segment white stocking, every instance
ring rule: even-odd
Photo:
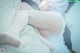
[[[28,23],[28,19],[27,12],[26,13],[23,9],[22,11],[18,11],[16,15],[16,18],[11,27],[7,32],[1,33],[0,34],[0,44],[7,43],[14,46],[19,46],[20,44],[20,40],[16,38],[20,36],[18,36],[19,34],[25,27]]]

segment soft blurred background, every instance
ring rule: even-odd
[[[68,15],[66,16],[72,20],[71,22],[72,22],[71,30],[70,28],[72,35],[71,36],[73,48],[76,52],[77,50],[77,53],[80,53],[80,2],[75,2],[77,3],[74,3],[72,7],[71,7],[66,15]]]

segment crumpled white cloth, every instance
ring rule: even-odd
[[[41,42],[38,37],[39,34],[35,32],[34,28],[31,26],[27,26],[24,31],[23,31],[19,37],[21,41],[21,43],[20,47],[16,48],[18,47],[14,47],[9,45],[3,44],[5,45],[0,45],[0,48],[4,48],[5,49],[5,53],[50,53],[49,49],[48,48],[48,47],[41,43]]]

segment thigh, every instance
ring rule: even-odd
[[[41,29],[50,30],[52,33],[52,31],[57,32],[59,32],[63,26],[63,18],[61,14],[57,12],[50,11],[46,11],[32,10],[27,10],[26,12],[28,13],[29,19],[29,24],[30,24],[36,27]]]
[[[53,11],[46,11],[34,10],[27,10],[29,16],[31,16],[39,18],[43,18],[44,19],[48,17],[49,18],[53,18],[51,17],[55,18],[59,18],[61,17],[57,17],[61,15],[60,13]]]

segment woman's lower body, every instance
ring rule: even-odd
[[[25,10],[24,9],[25,13],[26,11],[29,17],[30,20],[29,20],[29,24],[33,25],[32,26],[40,28],[45,29],[50,26],[46,26],[49,24],[46,25],[46,22],[50,22],[46,20],[48,19],[45,18],[50,17],[50,18],[53,17],[53,18],[56,17],[56,12],[51,11],[45,12],[46,11],[33,10]],[[55,50],[51,51],[51,53],[69,53],[69,51],[65,44],[64,43],[60,43],[57,39],[60,37],[56,37],[52,39],[56,42],[53,42],[54,47],[55,45]],[[45,24],[44,23],[44,19],[46,19]],[[38,23],[42,24],[43,25],[36,24]],[[54,22],[56,20],[54,19],[53,19]],[[33,19],[30,19],[31,18],[33,17]],[[57,12],[57,14],[58,14],[58,13]],[[40,22],[40,20],[41,20],[41,21]],[[41,22],[42,22],[43,23],[41,23]],[[52,21],[52,20],[51,20],[51,21]]]
[[[46,21],[45,20],[46,18],[56,17],[56,13],[54,13],[50,11],[50,12],[39,11],[39,10],[27,10],[26,11],[24,10],[24,12],[26,12],[28,15],[29,19],[30,17],[33,18],[33,19],[30,19],[29,24],[31,24],[32,23],[33,26],[38,27],[44,29],[45,28],[45,29],[48,29],[48,26],[49,28],[52,29],[52,28],[50,28],[50,26],[48,25],[49,23],[48,23],[49,21],[55,21],[56,18],[52,20],[50,20],[48,21],[48,19]],[[59,47],[56,47],[57,49],[54,52],[56,51],[57,52],[59,50],[60,50]],[[38,53],[40,50],[38,51],[34,49],[35,50],[33,53],[35,52]],[[35,45],[36,47],[37,48],[39,45]],[[40,22],[40,24],[37,24],[37,22],[39,23]],[[43,46],[39,47],[39,49]],[[41,19],[41,21],[39,19]],[[30,48],[28,50],[30,50]],[[48,52],[50,51],[48,50]],[[42,51],[42,53],[44,52]],[[37,22],[34,21],[37,21]],[[34,46],[34,45],[31,45]],[[44,23],[46,23],[44,24]],[[33,49],[33,48],[31,47]],[[29,52],[31,52],[29,51]],[[59,16],[58,17],[59,17]],[[35,18],[35,19],[34,19]],[[57,20],[58,21],[58,20]],[[45,21],[45,22],[44,21]],[[48,21],[48,22],[47,21]],[[51,22],[52,23],[52,22]],[[41,25],[40,25],[41,24]],[[20,28],[21,29],[21,28]],[[32,43],[32,42],[31,42]],[[55,45],[56,46],[56,45]],[[26,47],[27,48],[27,47]],[[44,47],[43,47],[44,48]],[[44,50],[45,50],[45,49]]]
[[[55,50],[51,51],[51,53],[69,53],[69,51],[67,47],[64,43],[58,43],[59,41],[56,41],[56,40],[55,41],[56,41],[56,43],[55,42],[53,42],[53,46],[55,46]],[[46,12],[40,12],[40,11],[32,11],[32,15],[30,14],[31,17],[36,17],[37,19],[38,17],[42,17],[46,19],[46,16],[47,15]],[[40,16],[40,15],[45,15],[45,17],[44,16]],[[53,12],[49,12],[49,14],[48,15]],[[42,27],[42,25],[41,26],[39,25],[39,27]],[[46,26],[45,30],[48,27]],[[30,12],[28,11],[29,13],[31,13],[31,11]],[[36,27],[37,25],[34,26]],[[58,39],[58,37],[56,39]],[[34,15],[37,15],[37,16]],[[44,23],[43,26],[44,26]],[[53,39],[54,40],[54,38]],[[37,13],[36,12],[37,12]],[[36,14],[35,13],[36,13]],[[39,15],[38,14],[39,14]],[[54,16],[54,15],[53,15]],[[47,16],[48,17],[48,16]],[[49,16],[50,17],[50,16]],[[42,21],[43,22],[43,21]],[[34,23],[33,23],[34,24]]]

